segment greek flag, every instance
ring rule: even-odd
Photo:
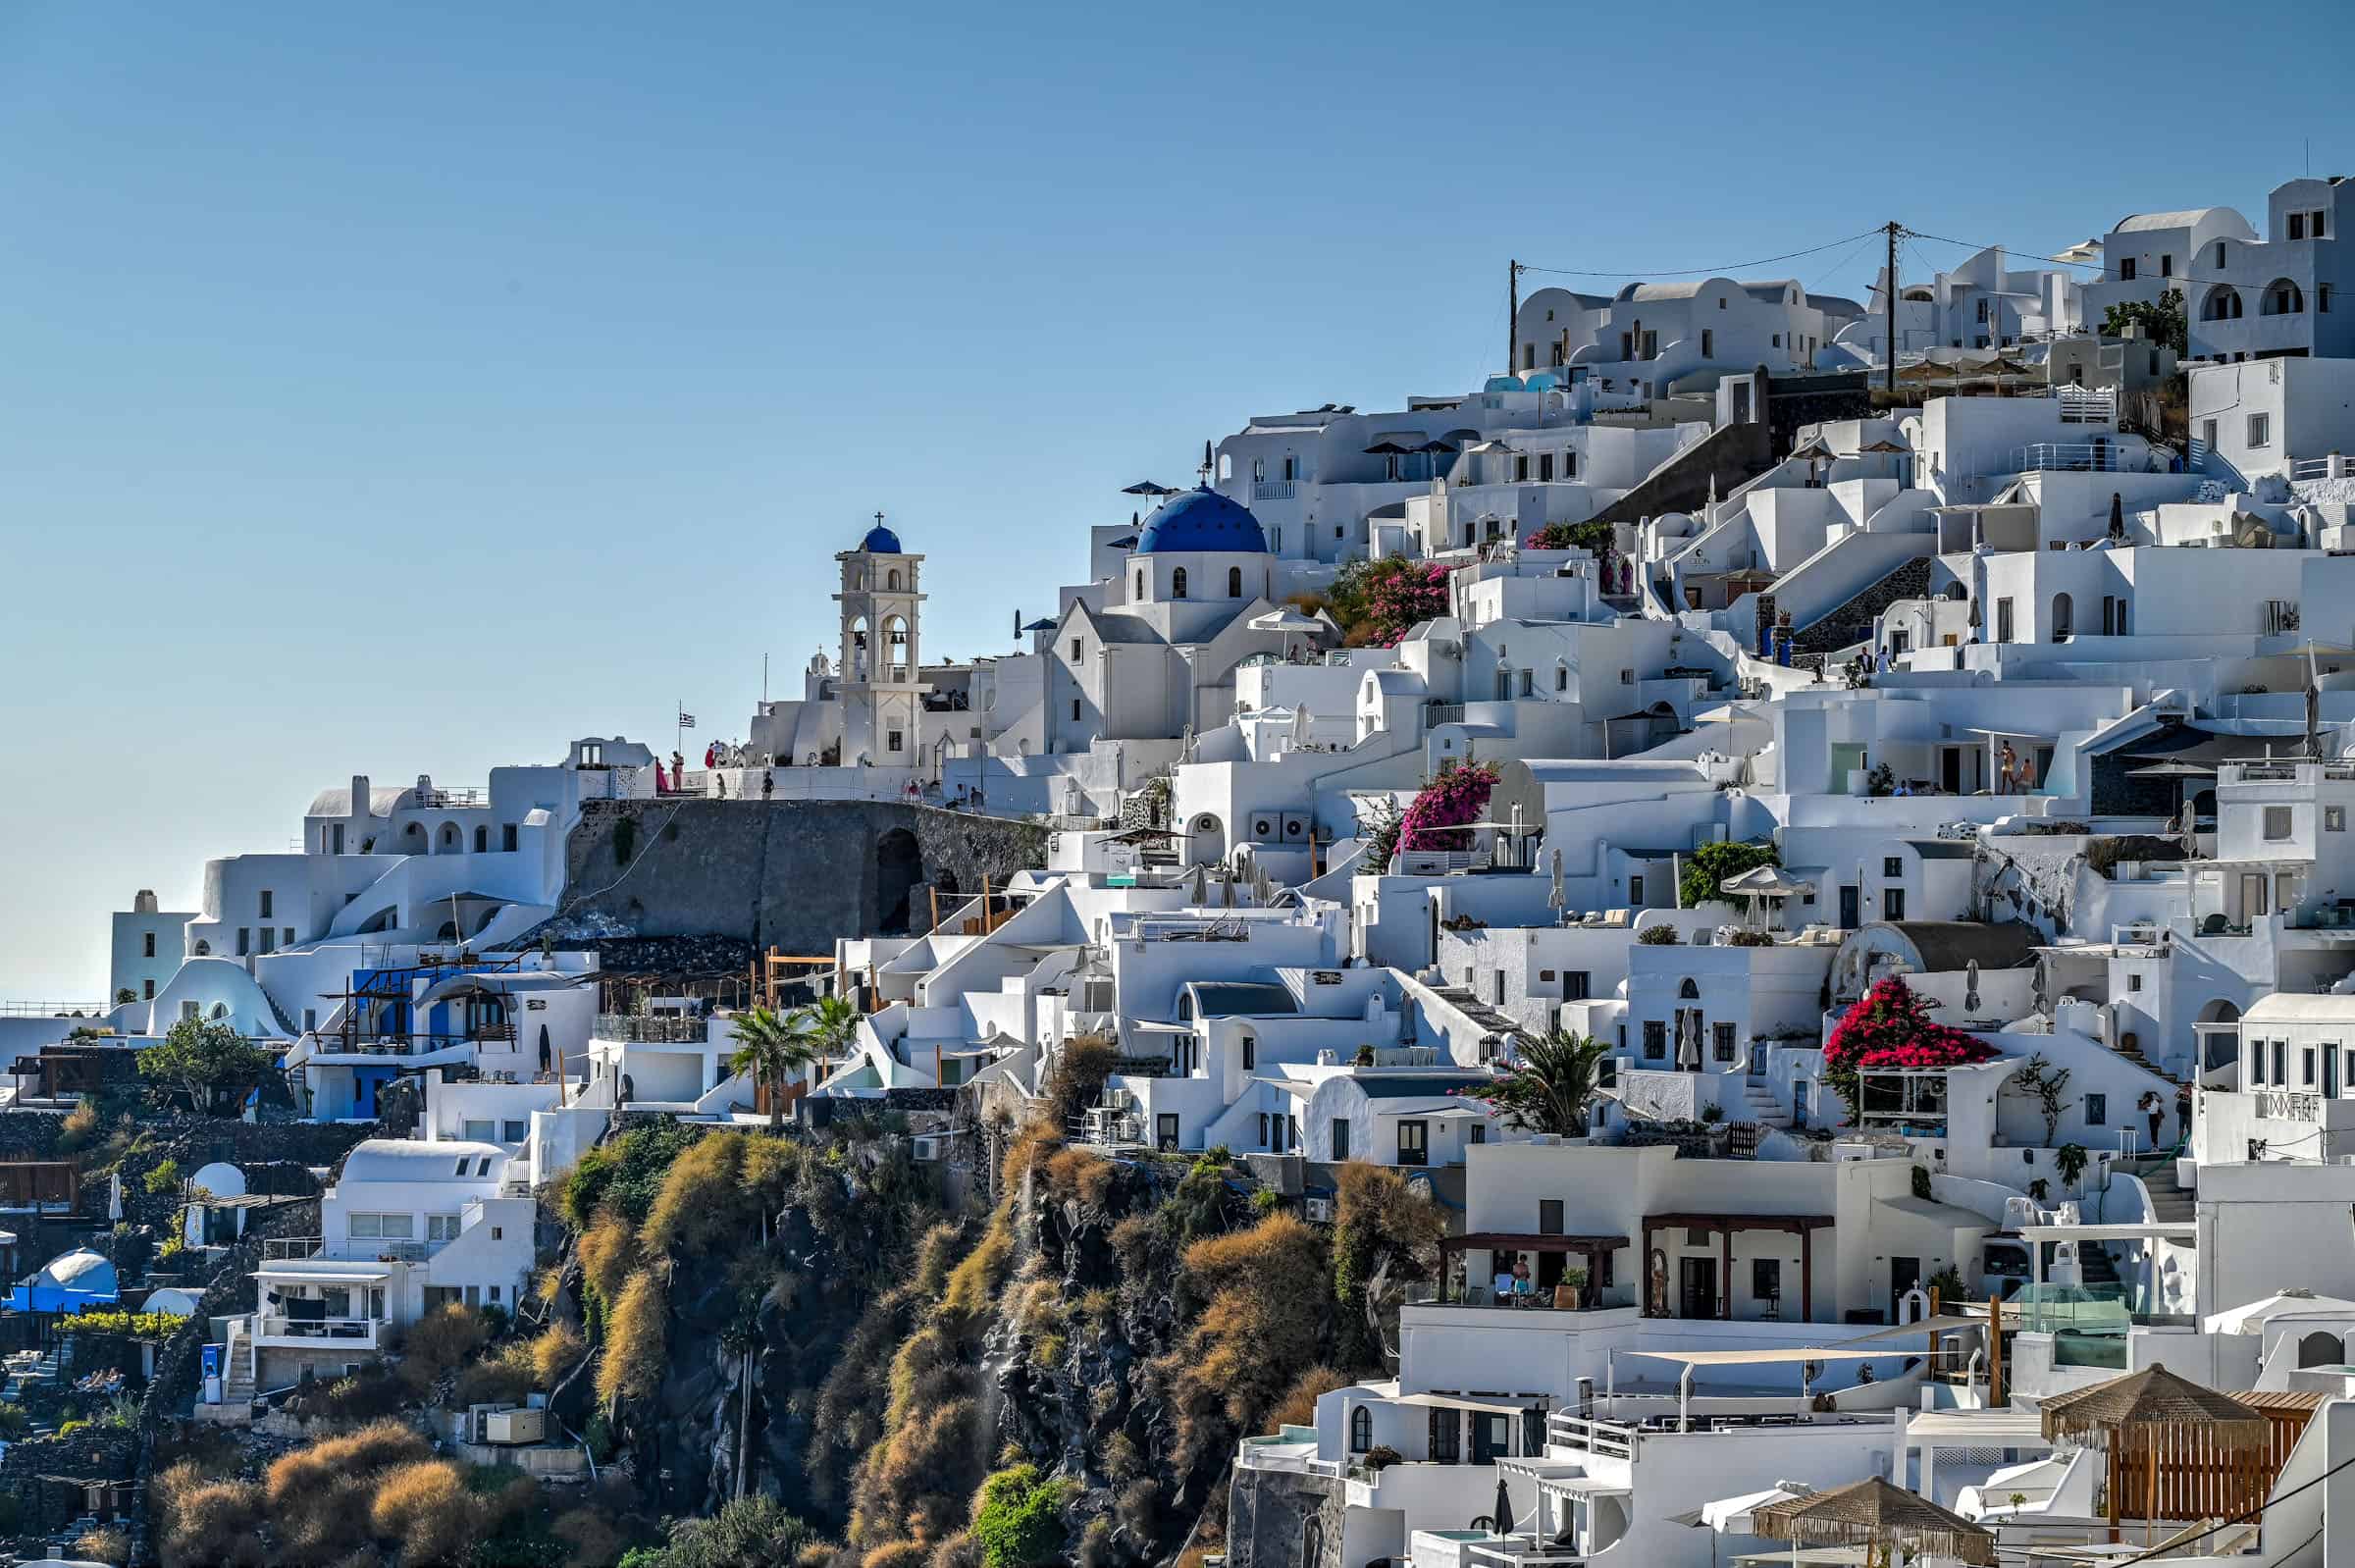
[[[679,727],[694,727],[697,721],[695,717],[682,708],[679,712],[677,722]]]

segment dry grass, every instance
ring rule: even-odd
[[[1111,1193],[1118,1170],[1112,1163],[1093,1151],[1065,1146],[1048,1156],[1042,1166],[1048,1192],[1059,1201],[1076,1201],[1087,1207],[1101,1211]]]
[[[428,1458],[431,1449],[415,1431],[390,1420],[377,1422],[342,1437],[332,1437],[281,1457],[267,1470],[263,1487],[267,1515],[289,1557],[303,1561],[328,1560],[366,1544],[370,1501],[379,1473]]]
[[[1248,1230],[1204,1238],[1187,1248],[1182,1263],[1187,1283],[1209,1301],[1176,1351],[1164,1361],[1179,1419],[1179,1464],[1184,1467],[1240,1433],[1262,1432],[1301,1367],[1313,1364],[1330,1288],[1324,1241],[1313,1229],[1287,1214],[1278,1212]]]
[[[616,1301],[607,1328],[605,1344],[597,1375],[597,1389],[601,1400],[648,1397],[654,1391],[665,1369],[667,1299],[663,1282],[650,1270],[634,1274]]]
[[[576,1249],[587,1284],[608,1303],[617,1299],[630,1272],[641,1258],[637,1239],[626,1218],[609,1207],[599,1210],[589,1227],[579,1233]]]
[[[441,1377],[464,1363],[489,1338],[489,1327],[480,1313],[461,1304],[451,1303],[428,1314],[409,1327],[402,1336],[396,1376],[409,1391],[421,1397],[428,1393]]]
[[[399,1542],[401,1568],[440,1568],[460,1563],[469,1555],[485,1518],[481,1500],[469,1492],[464,1476],[456,1465],[446,1460],[427,1460],[401,1466],[385,1475],[376,1492],[367,1517],[376,1537]]]
[[[569,1322],[558,1321],[528,1343],[533,1382],[543,1390],[552,1390],[558,1381],[580,1361],[586,1349],[585,1341],[579,1330]]]
[[[652,1253],[713,1251],[742,1239],[746,1217],[743,1183],[746,1136],[733,1131],[709,1134],[690,1146],[673,1161],[642,1229],[642,1243]]]
[[[1013,1257],[1014,1239],[1010,1223],[1003,1208],[994,1216],[980,1242],[950,1274],[938,1309],[943,1318],[968,1330],[977,1326],[991,1314]]]
[[[131,1539],[128,1531],[112,1525],[86,1530],[75,1542],[75,1551],[82,1558],[121,1567],[129,1562],[131,1550]]]
[[[918,1542],[903,1540],[876,1546],[865,1553],[861,1560],[861,1568],[924,1568],[931,1553]]]
[[[1272,1425],[1279,1427],[1286,1425],[1309,1427],[1315,1425],[1316,1401],[1324,1394],[1348,1385],[1352,1380],[1335,1368],[1320,1365],[1307,1368],[1293,1383],[1270,1418]]]
[[[871,1546],[907,1540],[930,1543],[964,1526],[968,1498],[981,1478],[975,1430],[976,1408],[972,1400],[962,1398],[915,1411],[870,1453],[862,1471],[859,1500],[852,1517],[851,1538],[855,1543]]]

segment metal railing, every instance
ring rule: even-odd
[[[703,1017],[677,1014],[628,1015],[599,1014],[594,1038],[620,1043],[652,1043],[702,1044],[708,1040],[709,1020]]]
[[[1286,500],[1293,498],[1295,491],[1295,482],[1290,480],[1255,481],[1253,488],[1253,497],[1254,501]]]
[[[2015,448],[2012,472],[2063,471],[2067,472],[2111,472],[2143,471],[2145,466],[2137,452],[2130,468],[2120,444],[2108,442],[2086,443],[2037,443]]]
[[[348,1318],[299,1319],[276,1315],[256,1315],[254,1322],[256,1338],[287,1338],[327,1341],[337,1345],[373,1348],[377,1345],[381,1325],[377,1320]]]

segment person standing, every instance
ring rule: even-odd
[[[2137,1108],[2144,1113],[2149,1130],[2150,1146],[2155,1149],[2161,1144],[2161,1131],[2164,1121],[2164,1103],[2155,1091],[2146,1091],[2137,1102]]]
[[[2187,1147],[2191,1124],[2193,1105],[2193,1095],[2191,1086],[2187,1083],[2178,1086],[2175,1097],[2175,1114],[2178,1132],[2178,1143]]]

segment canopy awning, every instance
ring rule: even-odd
[[[1504,1232],[1467,1232],[1441,1238],[1439,1246],[1442,1253],[1469,1249],[1548,1252],[1591,1251],[1604,1248],[1617,1249],[1631,1244],[1629,1237],[1619,1234],[1528,1234]]]
[[[253,1273],[256,1279],[280,1282],[316,1283],[336,1285],[392,1278],[394,1266],[353,1264],[333,1270],[297,1263],[275,1266],[265,1264]]]
[[[1534,1396],[1526,1403],[1512,1403],[1429,1393],[1400,1395],[1378,1401],[1369,1401],[1420,1408],[1447,1409],[1510,1415],[1521,1414],[1541,1402],[1539,1396]]]
[[[2192,1222],[2153,1222],[2141,1224],[2094,1224],[2022,1226],[2017,1232],[2022,1238],[2032,1241],[2063,1240],[2123,1241],[2148,1239],[2196,1240],[2198,1227]]]
[[[1681,1351],[1638,1349],[1624,1349],[1614,1352],[1675,1362],[1690,1366],[1799,1365],[1811,1361],[1861,1360],[1885,1359],[1907,1353],[1896,1349],[1869,1351],[1801,1347],[1740,1350]]]

